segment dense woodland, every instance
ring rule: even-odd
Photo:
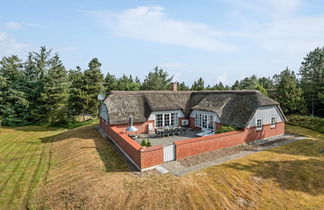
[[[80,116],[87,114],[94,116],[98,114],[97,108],[99,103],[97,96],[100,92],[105,92],[113,90],[168,90],[173,77],[167,72],[156,66],[142,81],[137,77],[124,75],[119,78],[112,74],[102,75],[101,64],[97,58],[93,58],[88,64],[88,68],[83,70],[78,65],[75,69],[67,70],[64,66],[57,53],[54,54],[43,46],[38,52],[30,52],[25,62],[17,56],[3,57],[0,62],[0,120],[4,126],[18,126],[30,124],[40,124],[63,125],[73,122]],[[295,72],[287,68],[280,73],[270,77],[258,77],[254,75],[235,82],[231,87],[221,83],[215,84],[205,84],[203,78],[198,78],[190,87],[183,82],[178,83],[178,91],[193,90],[258,90],[264,94],[274,98],[281,103],[282,108],[286,114],[303,114],[324,117],[324,47],[315,49],[306,55],[301,64],[300,68]]]

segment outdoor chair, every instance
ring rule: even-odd
[[[173,137],[174,133],[173,128],[169,128],[168,131],[170,137],[172,135]]]
[[[180,129],[180,133],[186,134],[186,128],[182,127]]]
[[[163,132],[157,129],[155,129],[156,136],[157,135],[161,137],[163,136]]]
[[[180,135],[180,129],[181,128],[177,127],[175,128],[174,129],[174,134],[176,135]]]
[[[163,132],[163,136],[168,136],[169,134],[169,132],[167,128],[165,128]]]

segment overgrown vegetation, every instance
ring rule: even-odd
[[[222,133],[236,130],[237,129],[231,126],[224,126],[220,127],[218,130],[217,128],[217,133]]]
[[[313,130],[317,131],[318,132],[324,133],[324,118],[322,118],[311,116],[292,115],[288,116],[288,124],[299,126]]]

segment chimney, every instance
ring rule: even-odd
[[[171,87],[171,91],[177,91],[177,82],[172,82],[170,83]]]

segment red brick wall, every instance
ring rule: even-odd
[[[163,157],[163,146],[159,145],[155,146],[154,146],[143,148],[141,150],[141,168],[146,168],[161,164],[164,162]]]
[[[195,118],[190,117],[189,120],[189,127],[195,130],[199,130],[200,132],[201,128],[196,126],[195,125]]]
[[[121,126],[122,130],[116,126],[112,126],[108,125],[107,126],[104,120],[100,119],[100,125],[104,130],[114,141],[118,146],[122,148],[122,149],[135,163],[139,168],[143,169],[162,164],[163,162],[163,147],[161,146],[155,146],[144,148],[142,146],[132,139],[122,131],[126,127]]]
[[[274,128],[270,128],[270,125],[264,125],[262,131],[256,131],[255,127],[250,128],[240,131],[234,131],[223,133],[213,135],[204,137],[182,140],[174,142],[176,146],[176,159],[180,159],[197,154],[209,152],[215,150],[233,146],[243,144],[247,142],[265,138],[282,134],[284,134],[284,123],[277,123],[277,126]]]
[[[127,133],[129,134],[141,134],[148,133],[148,129],[149,123],[152,123],[153,127],[154,125],[154,120],[150,121],[148,121],[141,123],[134,123],[134,126],[139,129],[137,132],[128,133],[130,132]],[[124,133],[126,134],[126,130],[128,126],[129,128],[129,124],[123,124],[119,125],[113,125],[115,126],[119,129]]]

